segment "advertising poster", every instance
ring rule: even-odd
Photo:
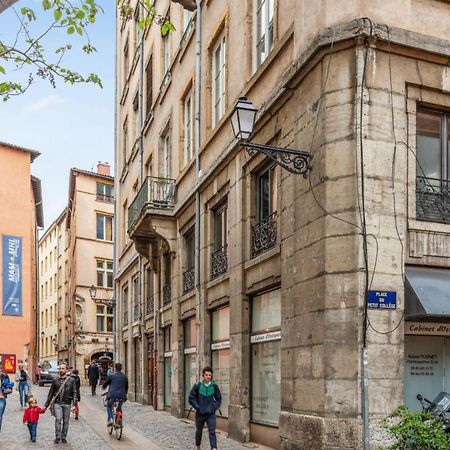
[[[2,269],[3,291],[3,315],[16,316],[22,316],[22,238],[8,235],[3,235],[2,246]]]
[[[4,355],[1,355],[2,372],[7,373],[15,373],[16,371],[16,359],[15,355],[8,355],[2,354]]]

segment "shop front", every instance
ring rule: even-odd
[[[405,325],[404,370],[404,404],[413,411],[421,411],[421,406],[416,397],[419,394],[432,401],[441,391],[450,392],[450,270],[443,269],[409,266],[406,270],[405,301]]]

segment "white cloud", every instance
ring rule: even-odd
[[[40,99],[24,108],[24,111],[30,113],[39,111],[50,108],[54,106],[65,102],[65,99],[61,97],[54,95],[50,95],[41,99]]]

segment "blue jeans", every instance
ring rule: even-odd
[[[29,390],[27,381],[23,382],[20,382],[19,385],[19,389],[20,403],[22,407],[25,406],[26,406],[26,397],[28,394],[28,390]]]
[[[107,413],[108,421],[112,421],[113,419],[113,414],[112,407],[115,402],[116,399],[112,398],[109,398],[107,404]],[[122,411],[123,400],[118,399],[118,402],[117,411]]]
[[[6,406],[6,400],[5,398],[1,398],[0,401],[0,432],[1,430],[2,423],[2,419]]]
[[[217,442],[215,428],[216,430],[216,418],[215,414],[209,415],[201,415],[197,413],[195,419],[196,424],[195,443],[198,448],[201,444],[203,428],[206,421],[207,425],[209,434],[209,438],[211,449],[217,449]]]
[[[30,434],[30,438],[32,442],[36,442],[37,432],[37,428],[38,424],[37,422],[35,423],[29,423],[27,424]]]

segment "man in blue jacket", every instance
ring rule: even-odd
[[[212,450],[217,450],[216,425],[216,419],[215,412],[220,408],[221,402],[221,394],[218,386],[212,378],[213,372],[212,368],[208,366],[203,369],[202,374],[202,380],[194,385],[191,390],[189,397],[189,403],[196,411],[196,431],[195,438],[197,450],[200,450],[203,428],[206,421],[208,427],[210,444]]]
[[[113,426],[113,416],[112,407],[115,401],[118,400],[118,406],[117,410],[121,411],[122,406],[123,402],[127,400],[128,386],[128,379],[126,375],[122,373],[122,365],[119,363],[115,363],[115,372],[108,375],[106,380],[102,386],[104,390],[109,386],[107,397],[107,406],[108,426]]]

